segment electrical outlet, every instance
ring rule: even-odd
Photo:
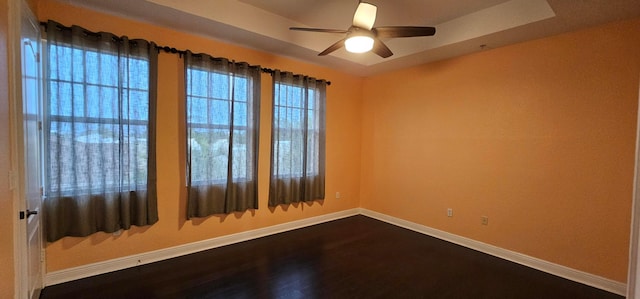
[[[481,224],[484,225],[488,225],[488,217],[486,216],[482,216],[481,219]]]
[[[341,197],[341,196],[340,192],[336,192],[335,194],[335,198],[338,199],[342,198]]]
[[[452,208],[448,208],[447,211],[447,215],[448,217],[452,217],[453,216],[453,212]]]

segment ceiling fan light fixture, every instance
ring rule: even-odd
[[[312,28],[290,27],[290,30],[331,33],[343,33],[347,36],[339,40],[318,54],[318,56],[324,56],[344,47],[348,52],[355,53],[363,53],[371,51],[382,58],[388,58],[394,54],[385,44],[382,40],[388,38],[410,37],[433,36],[436,31],[436,27],[412,26],[390,26],[374,27],[377,11],[377,6],[360,0],[354,16],[353,25],[347,30]]]
[[[373,47],[374,41],[372,37],[365,35],[354,35],[345,40],[345,47],[348,52],[355,53],[364,53],[370,51]]]

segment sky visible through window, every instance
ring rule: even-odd
[[[231,91],[233,87],[234,113],[234,126],[247,126],[247,117],[248,79],[245,77],[237,76],[233,77],[234,82],[231,84],[232,77],[227,74],[205,71],[191,68],[189,70],[189,82],[188,107],[190,114],[189,119],[190,123],[195,124],[221,125],[226,126],[230,126],[231,104],[229,100],[232,96]]]
[[[50,115],[117,119],[121,116],[130,119],[148,121],[148,61],[141,59],[127,58],[124,62],[119,62],[118,57],[114,55],[61,46],[51,46],[49,59],[58,62],[49,64],[50,89],[57,92],[50,93]],[[129,70],[137,70],[135,75],[120,75],[120,69]],[[119,100],[121,92],[127,94],[120,106]],[[138,70],[146,71],[141,74]],[[119,63],[123,64],[120,68]]]

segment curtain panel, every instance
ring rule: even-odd
[[[269,200],[269,206],[325,199],[325,138],[326,81],[276,70],[273,74],[273,111],[271,154],[271,166]]]
[[[258,208],[257,168],[261,69],[257,66],[251,66],[245,63],[238,63],[222,58],[214,58],[205,54],[195,54],[188,51],[184,54],[185,68],[187,143],[186,181],[188,197],[187,210],[187,219],[195,217],[204,217],[215,214],[226,214]]]
[[[66,236],[82,237],[101,231],[109,233],[135,226],[150,225],[158,221],[156,179],[156,141],[157,50],[154,43],[139,39],[130,39],[103,32],[94,33],[77,26],[65,27],[53,21],[47,23],[47,69],[45,74],[47,97],[45,104],[45,146],[46,198],[44,202],[46,240],[52,242]]]

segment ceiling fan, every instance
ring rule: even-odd
[[[360,1],[354,15],[353,24],[348,30],[294,27],[290,27],[291,30],[330,33],[337,33],[346,34],[345,37],[318,54],[320,56],[326,55],[344,46],[349,52],[360,53],[371,51],[383,58],[391,57],[394,53],[382,42],[381,38],[415,37],[422,36],[433,36],[437,30],[433,27],[405,26],[391,26],[373,27],[376,17],[377,7],[370,3]]]

